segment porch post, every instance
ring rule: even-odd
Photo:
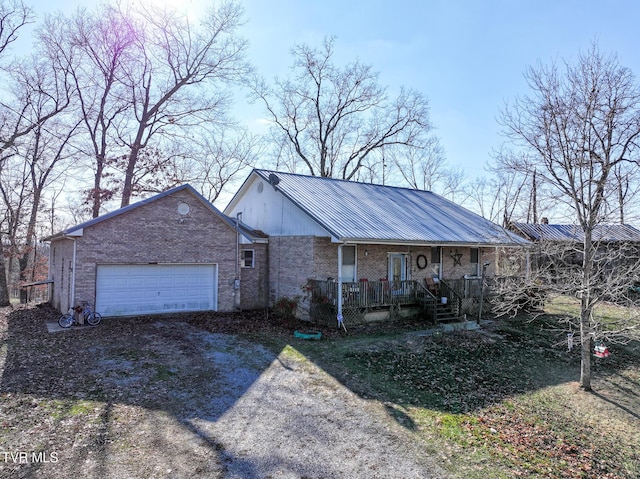
[[[342,258],[343,252],[342,248],[343,246],[341,243],[338,247],[338,267],[337,290],[337,308],[338,326],[340,326],[342,315],[343,298],[342,297]]]

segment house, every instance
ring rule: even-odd
[[[497,248],[519,246],[529,243],[525,239],[432,192],[255,169],[241,186],[224,211],[227,216],[242,218],[242,223],[268,234],[269,299],[272,304],[280,298],[302,298],[303,315],[310,314],[312,318],[339,318],[352,321],[388,318],[392,314],[406,313],[413,307],[427,309],[433,318],[438,314],[436,305],[447,301],[455,310],[448,313],[458,317],[463,312],[464,298],[477,296],[482,274],[492,275],[499,272],[496,257]]]
[[[189,185],[183,185],[60,232],[45,239],[50,242],[49,276],[52,282],[51,303],[63,312],[85,300],[95,304],[95,310],[106,316],[121,316],[190,311],[232,311],[239,308],[253,309],[267,306],[267,286],[261,273],[266,256],[267,237],[224,215]]]
[[[256,169],[252,171],[222,213],[189,185],[180,186],[50,236],[50,279],[53,283],[52,303],[63,312],[87,299],[103,316],[124,316],[189,311],[229,311],[269,307],[282,299],[298,301],[299,316],[333,321],[340,315],[346,321],[381,319],[423,312],[434,320],[460,316],[477,305],[481,290],[481,276],[498,274],[497,248],[518,246],[529,243],[525,239],[431,192]]]

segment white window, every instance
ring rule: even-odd
[[[442,247],[438,246],[433,246],[429,249],[431,249],[431,271],[433,276],[439,278],[441,277],[441,267]]]
[[[480,255],[479,252],[479,248],[470,248],[470,269],[469,274],[472,276],[479,276],[480,272],[479,267],[479,259]]]
[[[342,282],[355,282],[356,274],[356,246],[342,246]]]
[[[254,250],[242,250],[241,253],[241,266],[244,268],[254,268]]]

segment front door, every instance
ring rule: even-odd
[[[406,262],[407,255],[400,253],[391,253],[389,256],[389,264],[388,277],[390,281],[398,282],[403,281],[407,279],[406,274]]]

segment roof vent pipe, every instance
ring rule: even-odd
[[[271,173],[269,176],[269,183],[273,186],[275,186],[280,182],[280,178],[275,174]]]

